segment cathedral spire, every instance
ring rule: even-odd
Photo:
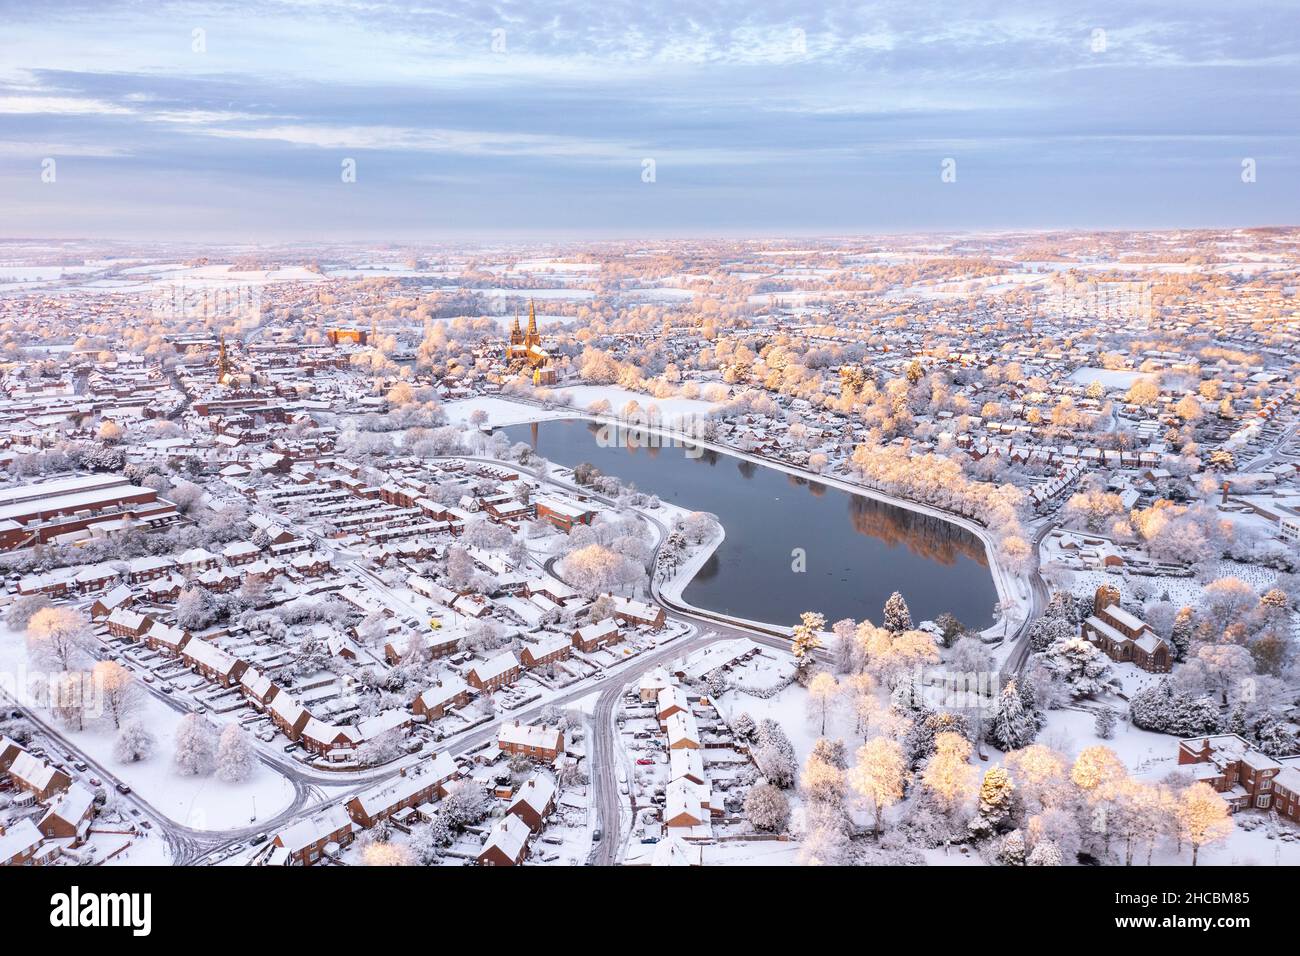
[[[529,307],[529,318],[526,343],[530,346],[540,344],[540,338],[537,327],[534,303],[530,298]]]

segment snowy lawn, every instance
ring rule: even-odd
[[[86,756],[129,785],[141,798],[177,824],[199,830],[218,830],[248,826],[255,807],[258,818],[268,818],[288,806],[295,795],[291,783],[258,761],[249,780],[236,785],[223,782],[213,775],[195,777],[179,775],[172,761],[176,729],[183,715],[142,689],[139,710],[134,715],[154,736],[157,748],[149,759],[135,763],[123,763],[113,753],[117,733],[109,719],[88,722],[85,730],[68,731],[47,709],[33,707],[41,717]],[[0,671],[7,674],[30,673],[24,636],[5,628],[0,630]],[[219,730],[226,724],[220,717],[209,715]]]

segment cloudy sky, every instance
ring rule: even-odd
[[[1255,0],[1247,6],[1216,0],[824,3],[796,0],[476,2],[472,0],[248,0],[206,3],[0,0],[0,232],[6,235],[276,239],[708,235],[1076,227],[1146,227],[1293,223],[1300,220],[1300,5],[1293,0]],[[1254,159],[1256,182],[1242,183],[1242,161]],[[942,181],[946,159],[955,160],[956,182]],[[355,162],[356,182],[342,182],[346,160]]]

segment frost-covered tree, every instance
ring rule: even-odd
[[[849,848],[849,821],[842,807],[821,803],[814,803],[805,808],[803,833],[797,858],[799,864],[807,866],[831,866],[843,863]]]
[[[1014,787],[1009,774],[1003,767],[993,767],[985,772],[979,789],[977,812],[970,822],[969,829],[976,838],[986,838],[1004,830],[1010,821],[1014,802]]]
[[[36,611],[31,617],[27,626],[28,650],[33,660],[60,671],[73,671],[89,658],[90,632],[88,620],[79,612],[69,607],[47,607]]]
[[[968,763],[972,749],[970,741],[959,733],[943,732],[936,737],[934,754],[930,757],[920,776],[922,785],[943,811],[951,816],[961,809],[974,794],[977,770]]]
[[[1014,678],[1006,683],[999,693],[987,729],[988,740],[1003,751],[1018,750],[1030,744],[1036,737],[1042,725],[1042,715],[1035,709],[1027,706],[1017,682]]]
[[[1043,840],[1035,844],[1025,861],[1027,866],[1063,866],[1064,859],[1060,849],[1055,842],[1048,840]]]
[[[462,830],[466,827],[474,825],[486,818],[491,808],[491,797],[486,787],[477,781],[470,779],[466,779],[448,786],[448,793],[441,805],[440,814],[445,815],[447,825],[456,830]]]
[[[128,669],[113,661],[100,661],[93,667],[91,674],[91,679],[102,700],[105,715],[111,719],[115,727],[120,729],[129,716],[137,711],[142,703],[142,693],[134,677]]]
[[[792,629],[792,639],[791,652],[794,656],[797,669],[802,673],[806,673],[813,661],[813,651],[821,647],[820,633],[825,626],[825,616],[815,612],[803,612],[799,623]]]
[[[874,829],[877,836],[881,833],[885,811],[902,800],[907,781],[910,777],[906,758],[900,745],[896,741],[879,735],[867,741],[857,749],[855,765],[848,771],[848,782],[853,791],[872,811],[874,818]]]
[[[1205,782],[1197,782],[1185,789],[1177,802],[1175,812],[1181,836],[1192,847],[1192,865],[1196,867],[1200,848],[1226,839],[1232,832],[1234,825],[1227,802]]]
[[[786,790],[794,784],[797,771],[797,762],[794,749],[787,735],[777,722],[769,718],[765,718],[760,722],[756,735],[756,746],[753,753],[755,763],[770,783]]]
[[[218,604],[214,594],[199,585],[193,585],[182,592],[177,601],[175,613],[176,624],[184,630],[197,631],[209,627],[218,617]]]
[[[20,596],[10,605],[5,617],[6,624],[13,630],[20,632],[27,629],[32,618],[37,612],[53,606],[51,599],[43,593],[25,596]]]
[[[57,678],[52,689],[50,707],[55,716],[71,730],[78,731],[85,729],[87,715],[93,715],[94,693],[89,674],[82,671],[63,671]]]
[[[1027,857],[1027,850],[1025,838],[1022,830],[1016,829],[1006,834],[1003,838],[997,853],[997,861],[1004,866],[1021,866],[1025,864]]]
[[[1135,726],[1147,730],[1184,736],[1219,732],[1222,719],[1219,707],[1211,697],[1195,696],[1181,692],[1170,677],[1164,677],[1156,684],[1137,691],[1130,700],[1130,718]]]
[[[1105,799],[1111,799],[1116,789],[1127,777],[1127,770],[1114,751],[1104,745],[1095,745],[1083,749],[1077,757],[1070,773],[1070,779],[1082,791],[1090,795],[1098,795]]]
[[[746,818],[754,829],[765,832],[780,832],[785,829],[789,821],[790,812],[789,803],[784,793],[777,787],[769,783],[759,783],[749,788],[745,796],[744,809]]]
[[[816,752],[811,752],[806,760],[800,778],[800,786],[806,800],[815,803],[842,805],[845,794],[845,776],[842,770],[826,760]]]
[[[1064,758],[1049,747],[1039,744],[1033,744],[1025,748],[1006,754],[1005,766],[1017,790],[1021,802],[1031,813],[1067,803],[1069,799],[1069,783]]]
[[[142,762],[152,756],[156,749],[156,739],[150,730],[140,720],[129,720],[122,725],[114,742],[114,757],[122,763]]]
[[[1065,687],[1071,697],[1076,700],[1089,699],[1116,688],[1119,684],[1113,674],[1110,660],[1089,641],[1079,636],[1053,645],[1037,657],[1042,666],[1051,677]]]
[[[1115,711],[1108,707],[1102,707],[1096,711],[1094,722],[1094,731],[1100,739],[1108,740],[1113,738],[1116,729],[1117,715]]]
[[[425,824],[418,824],[411,829],[408,847],[416,863],[425,866],[436,864],[442,857],[444,848],[448,844],[442,841],[450,836],[444,822],[440,827],[435,825],[442,815],[435,813],[433,820]]]
[[[215,764],[218,739],[216,728],[203,714],[186,714],[177,725],[173,760],[179,772],[187,776],[199,776],[211,773]]]
[[[842,675],[849,673],[854,669],[855,651],[854,632],[856,623],[851,619],[847,618],[836,622],[832,627],[833,640],[832,647],[832,654],[835,672]]]
[[[808,706],[811,716],[820,723],[819,735],[824,735],[826,731],[826,722],[834,704],[838,698],[840,687],[833,674],[827,671],[819,671],[808,683]]]
[[[1077,626],[1068,620],[1061,617],[1044,616],[1035,620],[1030,626],[1028,633],[1028,637],[1032,650],[1039,652],[1043,651],[1055,644],[1069,640],[1077,632]]]
[[[242,783],[252,776],[256,762],[256,753],[248,734],[239,724],[233,722],[226,725],[221,732],[216,755],[217,777],[228,783]]]
[[[883,608],[882,627],[894,634],[912,630],[912,618],[907,603],[900,592],[895,591],[888,598]]]

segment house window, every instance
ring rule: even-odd
[[[1267,809],[1271,801],[1271,797],[1268,795],[1261,795],[1256,798],[1255,804],[1257,808],[1263,809]]]
[[[1272,788],[1272,777],[1261,777],[1259,784],[1259,789],[1262,791],[1266,791]]]

